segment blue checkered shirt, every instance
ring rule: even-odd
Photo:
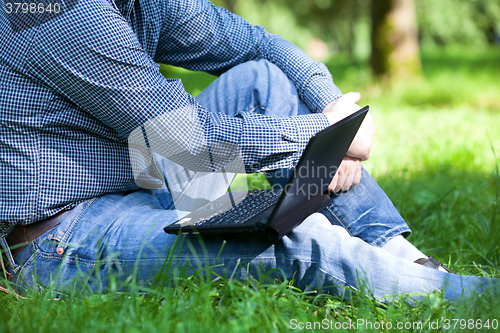
[[[6,13],[13,0],[1,0],[0,23],[0,237],[15,225],[32,223],[74,206],[83,200],[115,191],[138,188],[132,173],[127,140],[131,132],[153,118],[190,106],[198,113],[206,143],[227,142],[239,145],[248,172],[284,167],[293,167],[310,137],[328,124],[324,115],[318,112],[341,95],[326,67],[313,61],[294,45],[205,0],[85,0],[66,2],[61,14],[39,19],[36,13],[24,20],[19,12],[15,18]],[[214,112],[199,105],[184,89],[180,80],[166,79],[160,74],[158,62],[218,75],[238,64],[254,59],[267,59],[281,68],[294,83],[302,100],[315,113],[280,119],[251,114],[231,117]],[[179,141],[189,145],[189,139],[179,130]]]

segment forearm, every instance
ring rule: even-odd
[[[174,65],[193,70],[205,71],[213,74],[218,75],[239,64],[252,60],[265,59],[277,65],[288,77],[294,84],[300,97],[312,112],[321,112],[327,104],[334,101],[342,95],[341,91],[333,82],[332,77],[325,65],[314,61],[296,46],[276,35],[270,34],[262,26],[254,26],[239,16],[231,13],[224,9],[216,6],[205,0],[186,0],[184,1],[169,1],[167,12],[155,57],[155,61]]]
[[[296,46],[276,35],[266,34],[263,44],[264,57],[278,66],[291,79],[295,86],[300,97],[312,112],[320,112],[330,103],[342,96],[342,92],[334,83],[330,73],[325,65],[314,61]]]

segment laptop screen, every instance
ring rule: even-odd
[[[331,181],[347,152],[369,108],[370,107],[366,106],[353,114],[319,132],[311,138],[298,163],[290,179],[284,189],[287,195],[281,197],[273,214],[269,220],[273,228],[278,226],[281,220],[286,219],[293,215],[302,206],[306,205],[309,201],[314,200],[324,195]]]

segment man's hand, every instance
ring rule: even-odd
[[[360,100],[360,94],[357,92],[349,92],[339,98],[334,102],[329,104],[323,109],[322,113],[326,115],[331,125],[343,119],[361,109],[356,103]]]
[[[346,156],[343,160],[336,173],[328,188],[329,191],[338,192],[341,190],[344,191],[348,191],[352,185],[358,185],[361,179],[361,160],[359,159]]]
[[[376,130],[373,121],[373,116],[369,113],[368,113],[358,131],[346,155],[363,161],[368,159],[370,155],[370,152]],[[335,103],[327,105],[322,112],[326,115],[330,123],[331,124],[335,123],[361,109],[356,103],[360,100],[360,94],[356,92],[349,92],[338,99]]]
[[[373,121],[373,117],[371,113],[367,113],[361,125],[346,154],[347,155],[364,161],[368,159],[370,155],[370,151],[372,146],[374,137],[376,130]]]

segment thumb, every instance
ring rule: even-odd
[[[337,187],[339,175],[338,174],[338,169],[334,176],[329,186],[328,185],[328,190],[332,192],[335,192],[336,187]]]
[[[341,97],[344,103],[350,103],[355,104],[360,101],[361,96],[359,92],[349,92],[347,93]]]

